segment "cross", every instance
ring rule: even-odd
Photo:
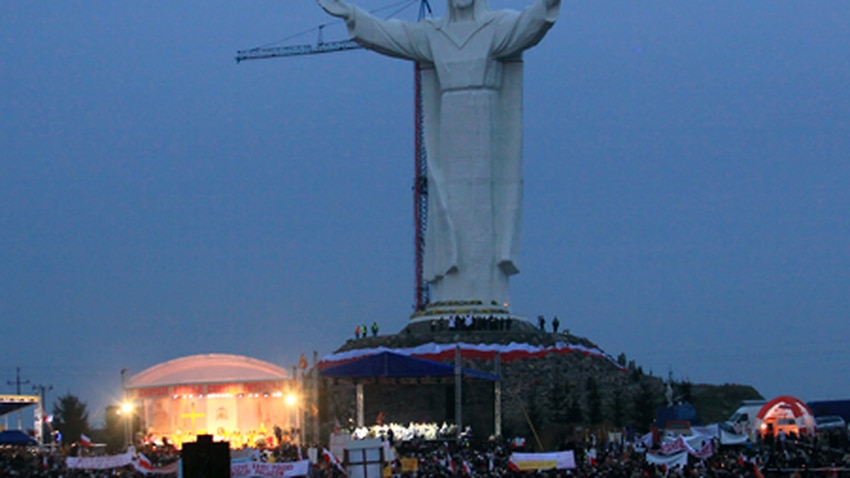
[[[205,417],[205,413],[195,413],[195,402],[191,402],[191,413],[185,413],[181,414],[181,418],[191,418],[192,432],[195,435],[196,431],[195,427],[197,418]]]

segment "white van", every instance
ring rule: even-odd
[[[726,422],[732,429],[735,433],[747,435],[751,435],[755,430],[757,415],[760,410],[768,402],[764,400],[743,400],[739,407]]]

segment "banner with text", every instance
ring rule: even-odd
[[[253,477],[268,478],[275,478],[303,476],[307,475],[309,470],[309,460],[304,460],[295,462],[277,463],[250,462],[236,463],[231,463],[231,478],[249,478]]]
[[[685,467],[688,462],[688,451],[682,451],[672,455],[660,455],[652,453],[646,453],[646,461],[651,464],[658,465],[663,465],[669,468],[674,466]]]
[[[573,450],[566,451],[545,453],[512,453],[509,462],[509,467],[516,471],[525,471],[551,469],[572,469],[576,468],[574,454]]]
[[[66,467],[70,469],[81,469],[102,470],[123,467],[131,464],[133,459],[132,453],[123,453],[125,454],[93,457],[66,457]]]

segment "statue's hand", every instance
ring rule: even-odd
[[[350,18],[353,14],[353,7],[349,4],[342,0],[317,0],[320,6],[328,13],[333,16],[340,17],[344,19]]]

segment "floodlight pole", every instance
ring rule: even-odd
[[[44,420],[47,415],[46,404],[46,392],[53,390],[53,385],[38,385],[33,385],[33,390],[36,390],[40,392],[40,404],[36,411],[36,420],[37,425],[36,428],[37,440],[40,446],[44,446]]]
[[[130,447],[132,436],[131,426],[132,412],[127,412],[126,406],[128,402],[127,399],[126,380],[125,376],[128,370],[127,368],[122,368],[120,372],[122,392],[122,401],[121,408],[124,433],[124,441],[125,449]]]
[[[299,420],[299,447],[303,448],[305,444],[306,407],[307,397],[305,382],[305,377],[304,370],[300,369],[299,393],[300,399],[298,402]]]
[[[461,354],[460,345],[455,345],[455,365],[454,369],[455,381],[455,413],[456,433],[456,437],[459,438],[463,430],[462,425],[462,371]]]
[[[501,407],[502,390],[501,385],[501,361],[500,352],[496,352],[495,357],[495,375],[498,377],[494,384],[494,435],[497,437],[501,437],[501,428],[502,424]]]
[[[316,407],[317,412],[312,421],[312,435],[314,443],[321,443],[319,427],[319,415],[318,411],[319,403],[319,394],[318,383],[319,379],[318,374],[318,352],[313,350],[313,367],[311,372],[312,386],[312,394],[314,406]]]
[[[357,427],[359,428],[364,426],[364,398],[363,383],[359,381],[356,385],[356,393]]]

